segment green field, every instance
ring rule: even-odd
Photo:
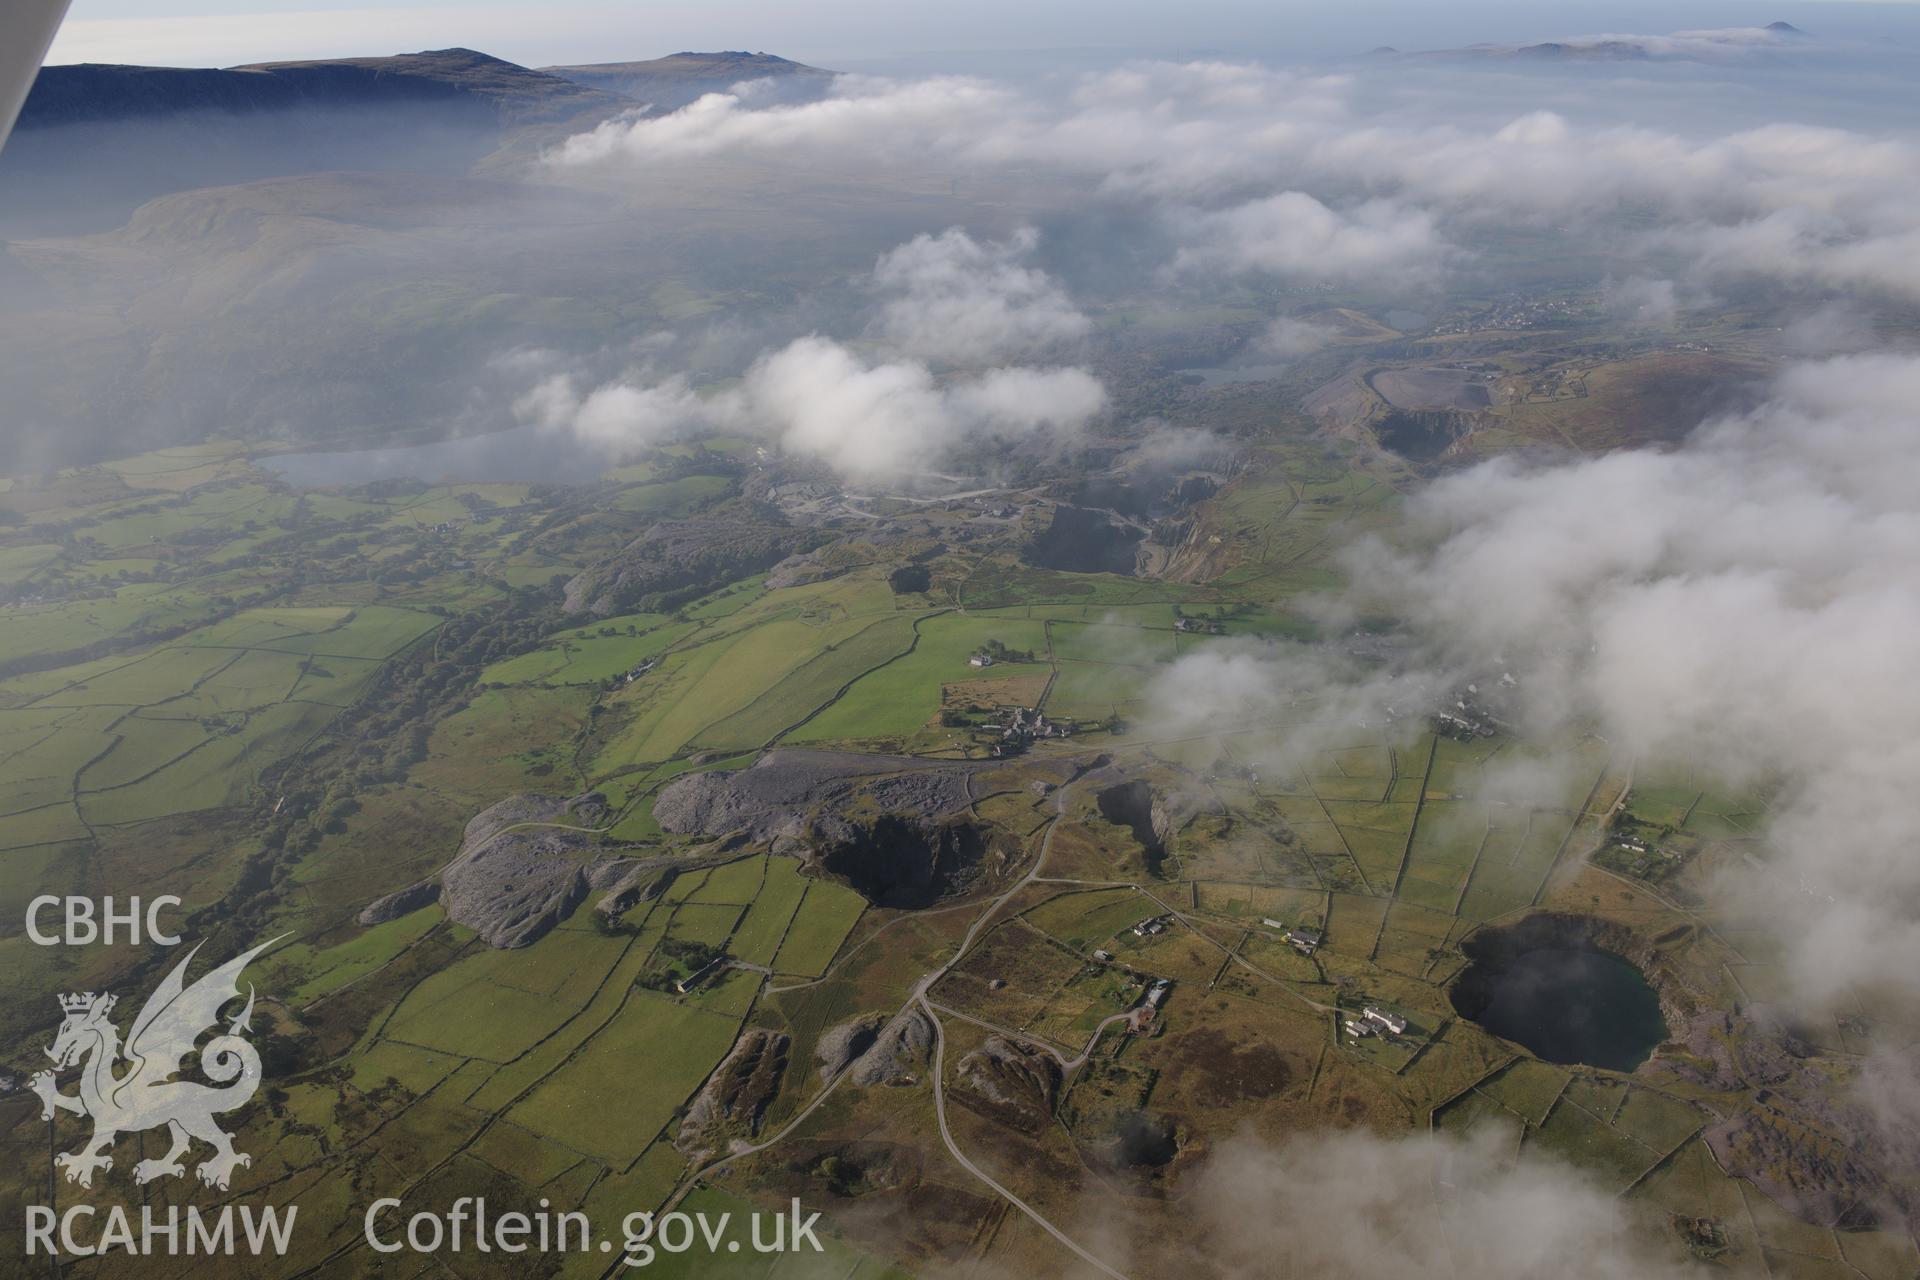
[[[859,895],[832,882],[815,880],[809,884],[787,930],[785,938],[771,967],[778,972],[814,977],[824,973],[849,931],[866,909],[866,903]]]
[[[599,1032],[583,1049],[508,1113],[516,1123],[583,1154],[594,1155],[619,1168],[647,1146],[731,1046],[738,1029],[738,1021],[635,991],[609,1026]]]
[[[1042,664],[1002,663],[984,669],[969,667],[968,658],[991,640],[998,640],[1012,650],[1032,652],[1044,660],[1047,648],[1044,626],[1031,621],[942,614],[921,620],[913,651],[857,680],[837,702],[787,737],[792,742],[847,740],[908,736],[926,725],[940,710],[942,684],[979,679],[997,679],[1046,672]]]

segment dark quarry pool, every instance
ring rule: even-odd
[[[1638,968],[1615,954],[1595,948],[1549,946],[1500,957],[1497,962],[1477,961],[1454,991],[1454,1004],[1461,1013],[1489,1031],[1525,1046],[1543,1060],[1563,1064],[1584,1064],[1627,1073],[1643,1063],[1669,1034],[1656,993]]]

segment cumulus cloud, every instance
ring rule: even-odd
[[[521,420],[564,435],[613,457],[629,456],[668,439],[699,432],[732,431],[766,437],[785,450],[824,462],[848,477],[872,479],[920,472],[962,451],[1010,444],[1041,435],[1063,442],[1084,427],[1106,404],[1105,388],[1089,372],[1070,367],[1004,367],[969,376],[942,379],[920,360],[870,361],[839,342],[813,334],[759,356],[735,387],[703,397],[678,375],[655,380],[619,379],[585,390],[571,373],[550,374],[517,399],[513,410]]]
[[[948,363],[978,363],[1056,349],[1085,336],[1092,325],[1046,272],[1027,264],[1039,242],[1038,232],[1024,227],[1002,241],[979,241],[958,227],[937,235],[921,235],[881,256],[874,272],[874,285],[888,297],[873,325],[874,333],[913,356]]]
[[[1430,276],[1447,252],[1430,214],[1382,200],[1367,201],[1347,211],[1337,211],[1314,197],[1293,190],[1217,211],[1182,213],[1175,218],[1186,243],[1174,259],[1174,271],[1254,271],[1310,282],[1398,277],[1403,280],[1423,280]]]
[[[1912,666],[1913,637],[1920,634],[1920,497],[1911,483],[1911,459],[1920,447],[1920,356],[1844,356],[1789,367],[1755,411],[1705,425],[1683,449],[1633,450],[1546,468],[1499,460],[1440,479],[1408,502],[1408,549],[1363,541],[1347,553],[1353,588],[1328,611],[1403,618],[1418,647],[1394,656],[1397,675],[1364,674],[1327,653],[1224,644],[1174,662],[1147,695],[1164,726],[1179,734],[1271,722],[1291,755],[1337,738],[1340,725],[1383,724],[1386,708],[1417,714],[1461,672],[1516,671],[1531,728],[1589,727],[1640,758],[1686,759],[1727,786],[1763,785],[1772,794],[1764,858],[1726,873],[1712,888],[1717,909],[1763,924],[1781,942],[1802,1008],[1829,1008],[1879,984],[1908,985],[1920,963],[1920,757],[1920,685]]]
[[[1910,780],[1920,774],[1920,684],[1911,671],[1911,637],[1920,633],[1920,500],[1906,479],[1920,430],[1911,408],[1920,392],[1920,358],[1884,355],[1838,358],[1788,369],[1763,408],[1707,427],[1678,452],[1631,451],[1543,470],[1497,462],[1441,480],[1409,504],[1424,551],[1361,551],[1352,564],[1365,600],[1408,616],[1442,661],[1466,663],[1496,653],[1532,673],[1526,684],[1558,716],[1595,721],[1612,740],[1635,752],[1695,759],[1732,782],[1776,783],[1767,861],[1716,886],[1723,906],[1757,913],[1780,927],[1803,1002],[1822,1006],[1879,981],[1908,981],[1920,961],[1920,797]]]
[[[1471,1276],[1491,1280],[1532,1280],[1549,1275],[1581,1280],[1672,1280],[1687,1273],[1636,1235],[1621,1204],[1561,1163],[1516,1157],[1493,1133],[1465,1141],[1436,1134],[1392,1139],[1349,1130],[1297,1137],[1278,1147],[1238,1139],[1221,1145],[1190,1201],[1206,1230],[1195,1234],[1211,1271],[1233,1275],[1315,1275],[1337,1280],[1426,1280],[1434,1276]]]
[[[801,339],[763,358],[748,372],[741,395],[747,416],[774,429],[785,448],[823,460],[849,476],[873,477],[913,472],[967,444],[1016,441],[1043,432],[1065,434],[1077,431],[1105,406],[1105,389],[1088,372],[1072,368],[1002,368],[972,377],[939,382],[922,362],[900,361],[870,364],[841,344],[816,336]]]
[[[683,378],[676,376],[648,386],[617,381],[582,391],[575,374],[558,373],[547,376],[514,401],[513,412],[520,421],[533,423],[546,432],[564,434],[608,456],[629,455],[675,437],[710,420],[714,415]]]

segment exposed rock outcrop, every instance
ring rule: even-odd
[[[747,1030],[688,1107],[674,1140],[676,1147],[694,1160],[708,1157],[732,1137],[757,1136],[764,1114],[777,1092],[788,1061],[790,1038],[784,1033],[763,1029]]]
[[[1053,1055],[1005,1036],[993,1035],[959,1062],[951,1095],[955,1101],[984,1116],[1025,1132],[1036,1132],[1050,1125],[1063,1072]]]
[[[784,750],[769,753],[748,769],[688,775],[664,787],[655,799],[654,817],[666,831],[767,842],[784,851],[801,853],[816,870],[843,880],[873,902],[891,906],[920,906],[969,889],[984,875],[998,874],[1012,860],[1003,836],[967,817],[969,766],[854,753]]]
[[[849,1072],[852,1083],[862,1086],[905,1084],[915,1081],[929,1060],[935,1032],[926,1014],[915,1005],[897,1014],[882,1027],[871,1043],[852,1064]]]
[[[369,926],[385,923],[411,913],[438,900],[441,886],[437,880],[428,880],[410,886],[375,900],[360,912],[356,920],[360,925]]]
[[[845,810],[858,792],[872,797],[873,806],[922,818],[942,818],[967,807],[966,766],[903,757],[798,749],[768,751],[748,769],[687,774],[663,787],[655,799],[654,819],[669,832],[717,837],[738,832],[755,841],[806,835],[814,809]]]
[[[825,1032],[817,1041],[815,1052],[822,1084],[832,1079],[834,1075],[862,1056],[874,1042],[881,1024],[881,1015],[868,1014],[839,1024]]]
[[[441,899],[450,918],[475,930],[491,947],[510,948],[531,944],[572,912],[591,890],[609,891],[629,877],[643,860],[608,855],[594,832],[570,829],[579,824],[578,802],[556,797],[514,796],[485,809],[467,824],[460,852],[440,875]],[[644,860],[662,866],[663,859]]]

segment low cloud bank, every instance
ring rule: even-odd
[[[714,157],[778,159],[839,167],[876,160],[944,170],[1004,167],[1074,177],[1113,199],[1156,207],[1179,238],[1175,263],[1267,273],[1305,281],[1369,278],[1402,281],[1407,269],[1441,270],[1477,229],[1524,224],[1590,237],[1610,228],[1613,256],[1682,262],[1698,283],[1751,277],[1920,298],[1920,208],[1909,195],[1920,156],[1912,140],[1787,121],[1706,138],[1641,126],[1585,123],[1576,94],[1558,93],[1554,110],[1531,110],[1495,127],[1461,122],[1456,100],[1397,99],[1371,74],[1314,75],[1241,63],[1141,63],[1080,78],[1065,96],[1048,98],[976,78],[947,76],[916,80],[842,76],[821,102],[760,107],[738,94],[713,94],[673,114],[614,120],[566,141],[549,156],[556,169],[667,164]],[[1631,38],[1650,50],[1779,47],[1781,38],[1732,30]],[[1623,214],[1652,229],[1628,233]]]

